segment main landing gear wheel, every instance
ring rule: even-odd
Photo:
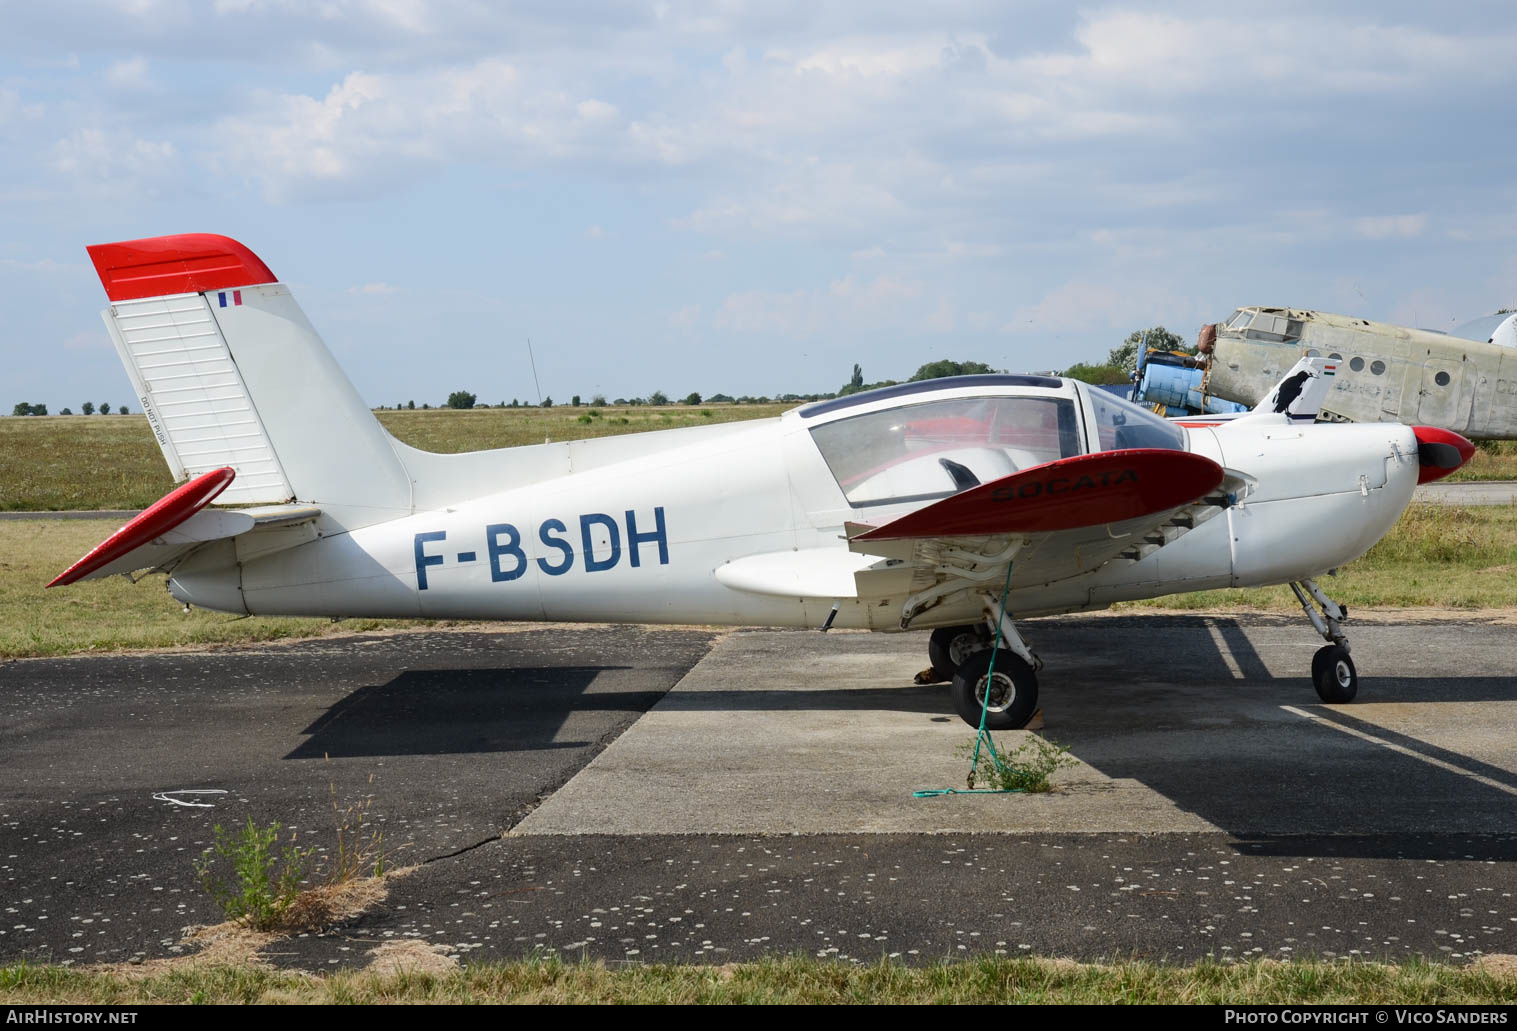
[[[1350,702],[1356,695],[1358,687],[1357,671],[1347,649],[1341,645],[1333,644],[1320,649],[1315,653],[1312,663],[1312,680],[1319,696],[1325,703],[1338,704]]]
[[[929,637],[928,652],[932,668],[936,670],[942,680],[951,680],[959,668],[971,655],[987,647],[987,641],[982,627],[971,625],[952,626],[934,629]]]
[[[971,654],[959,667],[954,676],[950,692],[956,711],[972,727],[979,728],[983,704],[985,709],[985,727],[991,730],[1010,730],[1024,728],[1037,711],[1038,685],[1034,670],[1021,658],[1005,649],[995,655],[995,672],[990,676],[992,651],[986,650]],[[984,703],[988,689],[989,703]]]

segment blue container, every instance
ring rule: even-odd
[[[1141,403],[1162,404],[1169,409],[1180,409],[1193,414],[1222,414],[1249,411],[1249,406],[1213,397],[1202,398],[1201,389],[1203,370],[1162,363],[1150,356],[1133,399]]]

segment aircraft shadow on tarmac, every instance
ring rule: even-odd
[[[1039,633],[1052,669],[1060,671],[1043,697],[1055,737],[1085,763],[1110,777],[1134,779],[1241,840],[1239,848],[1253,854],[1280,854],[1434,859],[1503,858],[1495,853],[1517,853],[1517,772],[1371,721],[1376,709],[1321,704],[1306,675],[1273,676],[1238,621],[1216,617],[1165,618],[1166,648],[1146,646],[1124,655],[1095,622],[1049,623]],[[1366,676],[1361,670],[1360,703],[1414,705],[1452,702],[1517,701],[1517,677]],[[1477,709],[1469,709],[1472,735],[1484,729]],[[1302,649],[1303,667],[1316,644],[1306,637]],[[1439,725],[1445,740],[1452,724],[1445,709]],[[1300,836],[1321,835],[1317,846],[1306,846]],[[1404,728],[1408,712],[1395,713]]]
[[[406,671],[383,685],[363,687],[345,696],[301,732],[311,737],[284,757],[290,759],[460,754],[582,748],[591,742],[554,740],[572,713],[593,709],[643,713],[663,696],[663,691],[589,690],[600,673],[630,668],[622,666],[547,666],[509,669],[451,669]]]

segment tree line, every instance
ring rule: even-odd
[[[1079,362],[1051,374],[1077,379],[1096,385],[1114,385],[1130,383],[1136,368],[1139,349],[1193,351],[1182,337],[1161,325],[1133,331],[1100,362]],[[831,393],[795,394],[735,397],[721,393],[706,396],[693,392],[676,403],[692,406],[707,403],[764,404],[779,402],[796,403],[827,399],[898,384],[903,381],[893,379],[865,382],[862,366],[855,362],[850,380]],[[982,362],[941,359],[921,365],[905,383],[956,376],[1005,373]],[[468,409],[479,407],[513,408],[534,407],[531,402],[514,399],[494,405],[479,405],[476,393],[455,390],[439,408]],[[675,403],[662,391],[655,391],[646,397],[616,398],[609,402],[603,394],[595,394],[588,403],[591,407],[648,405],[659,406]],[[551,397],[544,397],[536,407],[551,408],[555,403]],[[397,410],[418,408],[414,400],[394,406]],[[582,406],[581,395],[574,395],[568,404],[574,407]],[[430,403],[422,403],[421,409],[431,409]]]
[[[46,404],[36,404],[25,402],[18,402],[13,407],[12,416],[44,416],[49,415]],[[81,405],[81,413],[85,415],[94,414],[97,410],[95,404],[87,401]],[[112,406],[108,403],[102,403],[98,409],[100,414],[107,415],[112,413]],[[117,414],[130,414],[129,406],[123,405],[116,409]],[[59,415],[74,415],[71,408],[66,407],[60,410]]]
[[[608,401],[604,394],[594,394],[587,403],[576,393],[567,404],[572,407],[666,406],[674,403],[690,406],[712,403],[750,404],[797,403],[827,399],[894,385],[903,381],[890,379],[866,383],[861,364],[854,363],[850,380],[831,393],[787,394],[772,396],[732,396],[721,392],[706,396],[694,391],[675,403],[659,389],[644,397],[618,398]],[[1111,349],[1104,362],[1080,362],[1053,373],[1098,385],[1126,384],[1132,380],[1140,346],[1155,350],[1192,350],[1179,335],[1160,325],[1131,332],[1122,343]],[[921,365],[906,383],[954,376],[1002,373],[982,362],[941,359]],[[543,397],[537,405],[519,399],[480,405],[477,393],[461,390],[450,393],[445,403],[435,407],[462,410],[485,408],[555,407],[552,396]],[[48,415],[46,405],[23,402],[14,405],[13,416]],[[418,405],[412,400],[394,405],[395,410],[416,410]],[[93,414],[97,408],[91,401],[81,404],[81,414]],[[101,414],[110,414],[113,406],[103,402],[98,409]],[[127,405],[116,408],[117,414],[130,414]],[[425,401],[418,407],[428,411],[435,406]],[[59,415],[73,415],[70,408],[63,408]]]

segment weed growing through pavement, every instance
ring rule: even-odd
[[[277,823],[261,828],[250,818],[241,830],[229,831],[218,824],[214,828],[214,845],[194,864],[201,883],[221,907],[227,919],[243,923],[255,930],[272,930],[281,924],[285,914],[298,898],[311,853],[293,844],[294,837],[281,851],[276,851],[282,826]],[[230,877],[223,871],[230,865]]]
[[[392,866],[392,853],[406,849],[407,845],[387,851],[384,831],[372,819],[373,796],[347,806],[339,802],[334,784],[329,784],[335,835],[335,848],[296,847],[293,831],[283,852],[275,854],[281,826],[260,827],[252,821],[233,834],[216,825],[214,845],[194,864],[202,884],[222,908],[226,918],[260,931],[290,932],[320,928],[366,904]]]
[[[323,872],[325,882],[330,885],[341,885],[366,876],[382,877],[387,869],[383,830],[371,823],[370,810],[373,800],[372,796],[359,803],[342,806],[337,799],[334,785],[329,785],[335,822],[336,850],[329,858],[329,864]]]
[[[1059,769],[1079,765],[1080,761],[1070,754],[1067,747],[1034,734],[1028,734],[1024,742],[1009,752],[998,749],[1001,761],[998,766],[989,747],[981,747],[975,772],[975,780],[991,789],[1027,793],[1045,793],[1051,791],[1050,776]],[[973,755],[975,741],[959,746],[958,751],[965,756]]]

